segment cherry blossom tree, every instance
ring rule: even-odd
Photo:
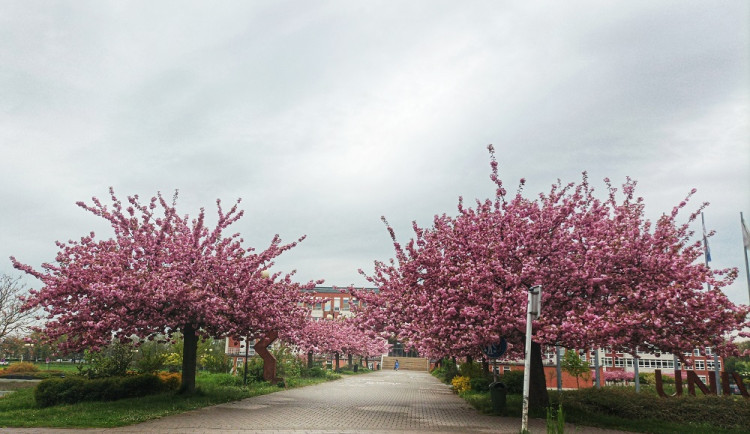
[[[302,329],[290,330],[280,338],[295,345],[300,352],[308,355],[308,367],[312,367],[312,354],[327,354],[334,355],[337,361],[341,354],[348,355],[350,365],[352,356],[368,357],[382,354],[388,350],[388,346],[386,340],[379,336],[371,330],[360,329],[354,319],[341,318],[328,320],[323,319],[316,321],[310,318]]]
[[[313,288],[315,281],[302,286],[291,281],[291,274],[267,276],[262,272],[272,266],[275,258],[304,239],[284,245],[277,234],[269,247],[261,251],[243,247],[244,240],[237,233],[225,236],[224,232],[244,214],[238,208],[239,200],[226,212],[217,199],[217,222],[213,228],[206,225],[204,208],[193,221],[186,215],[181,217],[176,210],[177,191],[170,203],[160,194],[143,204],[137,196],[128,197],[126,203],[121,202],[110,188],[111,208],[94,197],[92,206],[79,201],[78,206],[109,222],[114,232],[114,238],[98,240],[93,232],[77,241],[57,242],[59,249],[55,264],[44,263],[41,272],[10,257],[15,267],[39,279],[45,285],[39,290],[31,290],[25,308],[42,307],[47,313],[44,333],[50,342],[67,334],[68,338],[61,344],[62,350],[96,349],[109,343],[112,338],[124,340],[134,336],[144,339],[180,332],[184,339],[182,390],[189,393],[194,391],[198,339],[211,337],[246,336],[252,339],[274,330],[281,332],[301,326],[307,314],[302,304],[301,289]]]
[[[460,198],[457,217],[436,216],[430,229],[413,225],[415,236],[403,247],[396,239],[393,229],[385,222],[394,243],[396,257],[387,263],[376,261],[374,273],[366,278],[380,290],[376,293],[356,292],[357,297],[366,301],[363,309],[370,326],[398,335],[425,355],[477,357],[482,347],[505,337],[512,345],[511,355],[521,355],[523,334],[525,330],[527,289],[535,284],[543,285],[543,313],[534,325],[535,335],[532,345],[532,371],[542,375],[532,382],[532,399],[538,395],[537,405],[546,401],[541,362],[541,344],[580,348],[607,346],[633,353],[635,349],[681,353],[699,345],[715,346],[726,355],[734,351],[733,343],[725,341],[727,333],[747,325],[748,308],[732,304],[720,290],[737,276],[734,269],[710,270],[700,262],[700,241],[691,242],[690,225],[706,204],[688,216],[686,224],[675,221],[693,193],[654,225],[644,216],[644,200],[635,197],[635,182],[629,179],[623,184],[621,193],[606,180],[607,194],[603,200],[597,199],[585,173],[580,183],[556,184],[533,200],[523,197],[523,179],[515,195],[509,195],[498,175],[498,166],[491,147],[491,178],[497,188],[494,200],[477,201],[475,207],[466,207]],[[707,281],[713,286],[709,292],[703,288]]]

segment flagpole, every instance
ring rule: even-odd
[[[706,232],[704,216],[703,212],[701,212],[701,216],[703,233],[704,256],[706,268],[709,268],[710,255],[708,245],[707,235]],[[709,292],[711,289],[710,282],[706,281]]]
[[[745,262],[746,272],[746,277],[748,286],[749,304],[750,302],[750,269],[748,265],[748,255],[747,251],[750,244],[750,234],[745,224],[744,217],[742,212],[740,212],[742,229],[743,233],[743,250]]]

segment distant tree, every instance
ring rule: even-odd
[[[21,282],[20,277],[16,277],[6,274],[0,274],[0,341],[2,341],[5,337],[24,332],[33,320],[36,312],[32,309],[26,310],[22,309],[24,304],[22,297],[26,291],[25,286]]]
[[[81,208],[107,221],[114,231],[114,238],[97,240],[93,232],[77,241],[58,242],[59,251],[55,264],[44,263],[41,272],[12,258],[15,267],[39,279],[45,285],[39,290],[31,290],[25,309],[41,307],[47,312],[45,334],[50,341],[66,334],[70,338],[62,344],[63,350],[90,348],[93,352],[108,344],[113,336],[123,341],[136,337],[142,339],[162,335],[169,337],[178,330],[184,338],[181,391],[194,393],[199,338],[241,336],[251,339],[301,326],[307,314],[301,289],[314,287],[315,281],[302,286],[291,281],[292,274],[267,276],[264,272],[272,266],[275,258],[298,243],[282,244],[278,235],[273,238],[269,247],[259,252],[243,246],[244,241],[237,233],[225,237],[224,232],[244,215],[236,202],[227,213],[217,199],[217,222],[213,228],[207,226],[203,208],[196,219],[178,215],[176,208],[177,192],[170,203],[160,194],[143,204],[137,196],[128,197],[126,203],[121,202],[110,188],[111,208],[93,197],[93,205],[78,202]]]
[[[576,378],[577,388],[580,388],[579,379],[590,373],[590,369],[589,365],[586,361],[582,360],[577,351],[573,350],[566,350],[565,354],[560,364],[562,370],[575,377]]]

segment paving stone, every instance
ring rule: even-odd
[[[519,433],[520,419],[489,416],[480,414],[443,384],[426,372],[385,370],[363,375],[349,376],[337,381],[250,398],[240,401],[208,407],[131,426],[111,429],[70,430],[66,429],[8,429],[7,432],[47,434],[81,432],[90,433],[184,433],[188,434],[209,433],[213,434],[236,433],[334,434],[443,433]],[[571,432],[584,433],[617,433],[614,431],[582,427],[571,428]],[[544,421],[530,420],[531,433],[546,433]]]

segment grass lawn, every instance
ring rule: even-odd
[[[208,406],[275,392],[281,390],[278,386],[271,385],[267,383],[254,383],[246,387],[222,385],[215,379],[220,378],[211,374],[199,374],[196,380],[199,392],[191,396],[180,395],[173,392],[137,398],[106,402],[86,402],[70,405],[62,405],[45,408],[38,408],[33,397],[34,387],[20,389],[0,399],[0,427],[114,427],[128,425]],[[315,378],[290,379],[287,384],[288,388],[301,387],[341,378],[337,375],[328,375],[327,377]]]
[[[556,409],[561,400],[566,423],[636,432],[653,433],[737,434],[747,433],[750,426],[750,400],[739,397],[687,397],[671,402],[657,396],[656,392],[647,388],[639,394],[625,388],[618,387],[613,390],[593,391],[563,391],[560,395],[555,391],[549,391],[551,405]],[[483,413],[492,414],[492,405],[489,392],[466,391],[460,394],[466,401]],[[512,394],[506,397],[507,405],[501,416],[521,417],[522,403],[522,395]],[[529,416],[544,419],[547,414],[532,414]],[[652,417],[658,412],[661,417]]]

